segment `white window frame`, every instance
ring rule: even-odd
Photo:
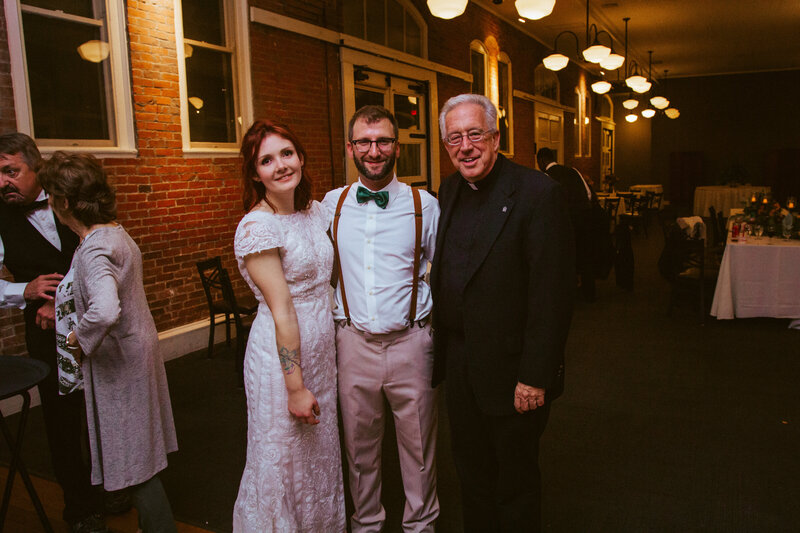
[[[507,65],[507,74],[508,78],[506,81],[508,87],[507,94],[507,101],[499,104],[503,104],[508,118],[508,150],[500,152],[509,157],[513,157],[514,153],[514,137],[513,90],[512,64],[508,55],[504,52],[500,52],[497,59],[498,67],[498,85],[500,79],[499,64],[503,63]],[[498,87],[498,100],[500,96],[499,85]]]
[[[418,24],[421,34],[421,40],[420,44],[421,50],[421,56],[416,56],[405,51],[407,34],[405,27],[405,23],[403,20],[403,27],[404,49],[400,50],[390,47],[385,44],[372,42],[366,40],[366,36],[362,31],[362,35],[356,35],[344,34],[356,39],[391,50],[412,56],[424,59],[428,59],[428,32],[427,23],[417,8],[408,0],[394,0],[404,8]],[[385,36],[388,35],[388,30],[390,22],[387,18],[386,10],[384,10],[384,26]],[[362,0],[364,18],[361,22],[366,23],[368,4]]]
[[[107,25],[110,51],[110,86],[106,88],[111,94],[108,104],[114,113],[114,134],[116,141],[109,144],[93,144],[91,140],[66,139],[62,140],[36,140],[41,152],[46,154],[59,150],[91,153],[98,157],[128,157],[136,154],[135,135],[126,25],[125,1],[121,0],[105,0]],[[17,122],[17,131],[33,136],[33,116],[31,108],[24,41],[22,35],[22,8],[20,0],[4,0],[4,5],[7,29],[14,104]],[[28,6],[25,10],[40,11],[40,9]]]
[[[228,46],[223,47],[232,54],[232,60],[234,91],[234,111],[237,117],[236,124],[236,142],[226,143],[192,142],[190,136],[189,110],[185,59],[182,52],[184,48],[182,9],[182,0],[174,0],[174,16],[177,57],[180,91],[180,109],[183,152],[185,156],[199,157],[218,156],[238,156],[240,140],[253,121],[249,39],[249,11],[247,2],[236,0],[222,0],[226,14],[225,29]]]

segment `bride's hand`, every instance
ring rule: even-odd
[[[289,392],[288,399],[288,404],[289,412],[301,422],[307,424],[314,425],[319,423],[318,417],[320,413],[319,405],[314,395],[307,388],[303,388],[293,392]]]

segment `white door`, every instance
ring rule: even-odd
[[[563,135],[563,112],[560,108],[536,102],[535,105],[536,123],[535,127],[536,143],[537,150],[544,147],[552,149],[556,155],[556,160],[559,164],[563,164],[564,160]]]

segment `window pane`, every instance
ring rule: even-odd
[[[344,33],[363,39],[364,39],[364,17],[363,0],[344,0],[343,5],[343,19],[344,25],[343,29]]]
[[[406,11],[405,21],[406,35],[406,52],[413,55],[422,56],[422,44],[421,31],[420,27],[414,18]]]
[[[23,13],[23,26],[33,120],[34,137],[45,139],[94,139],[111,140],[111,128],[106,89],[108,60],[102,60],[98,63],[82,59],[77,50],[79,46],[88,41],[102,40],[100,28],[31,14]]]
[[[373,105],[384,106],[384,98],[383,93],[374,92],[361,89],[355,89],[355,108],[358,109],[366,105]]]
[[[201,41],[221,46],[226,46],[224,22],[225,18],[222,1],[198,0],[182,0],[183,33],[185,38]]]
[[[404,15],[405,11],[401,5],[394,0],[387,0],[387,25],[388,35],[387,46],[397,50],[404,51]]]
[[[386,17],[385,14],[384,0],[367,0],[366,5],[367,12],[366,17],[366,39],[377,44],[385,45],[386,41],[385,26]]]
[[[24,0],[21,4],[55,11],[59,10],[65,13],[91,18],[96,18],[92,7],[93,3],[92,0]]]
[[[394,95],[394,113],[400,129],[407,129],[420,130],[420,119],[419,98],[414,96],[398,95]]]
[[[417,144],[400,144],[400,155],[397,161],[397,176],[399,177],[418,176],[422,174],[421,167],[421,145]]]
[[[235,142],[235,115],[233,103],[233,87],[231,67],[231,54],[195,47],[193,55],[186,59],[187,91],[189,102],[190,137],[192,142]]]
[[[485,93],[484,55],[477,51],[473,50],[471,53],[471,72],[473,77],[472,88],[472,93],[484,95]]]
[[[498,77],[499,97],[500,105],[503,107],[507,107],[509,98],[509,68],[507,63],[498,60]]]

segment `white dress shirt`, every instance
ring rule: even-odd
[[[61,243],[52,209],[49,205],[27,213],[26,217],[30,223],[34,226],[41,235],[60,251],[61,249]],[[15,283],[0,279],[0,308],[14,308],[25,309],[26,303],[23,294],[28,283]],[[2,268],[4,260],[4,245],[0,236],[0,268]],[[37,199],[37,201],[48,199],[48,196],[43,189]]]
[[[358,205],[355,194],[362,181],[353,184],[343,205],[338,227],[339,254],[351,321],[356,328],[370,333],[379,334],[401,330],[409,325],[410,300],[412,287],[415,240],[414,210],[411,187],[397,180],[396,176],[383,190],[389,192],[389,201],[385,209],[379,208],[373,200]],[[416,315],[417,320],[427,317],[431,313],[432,302],[429,285],[422,279],[434,254],[436,233],[440,211],[437,200],[425,191],[420,191],[423,218]],[[344,188],[340,188],[327,193],[323,201],[331,226],[337,204]],[[346,316],[341,303],[340,279],[334,297],[334,319],[342,319]]]

